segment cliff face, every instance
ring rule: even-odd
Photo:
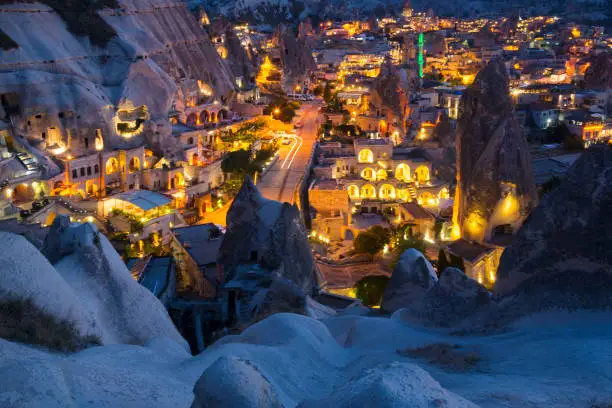
[[[144,344],[156,338],[166,338],[183,346],[187,345],[174,326],[162,304],[149,291],[134,280],[123,262],[106,237],[91,224],[71,223],[67,216],[58,216],[50,228],[41,252],[23,238],[15,234],[0,232],[0,237],[6,244],[6,251],[0,254],[1,271],[0,276],[0,295],[5,299],[29,300],[37,307],[57,319],[69,322],[81,336],[95,336],[104,344],[120,343],[131,344]]]
[[[609,211],[612,206],[612,146],[592,146],[573,165],[562,184],[549,194],[533,212],[520,230],[514,243],[503,252],[498,272],[498,281],[494,290],[500,296],[522,295],[524,299],[541,307],[547,306],[576,308],[583,307],[608,308],[612,303],[609,294],[612,287],[612,238],[609,232],[612,228],[612,217]]]
[[[297,86],[304,88],[305,84],[309,79],[316,67],[314,59],[312,55],[312,51],[306,39],[302,37],[297,37],[291,28],[283,25],[279,29],[278,33],[281,62],[283,70],[283,89],[287,92],[295,92]]]
[[[234,76],[241,77],[247,83],[253,83],[257,73],[257,69],[255,61],[255,55],[253,50],[249,48],[249,51],[245,50],[236,34],[234,33],[232,25],[225,17],[221,15],[216,18],[208,28],[208,31],[216,46],[221,47],[226,56],[226,60],[230,67]],[[218,46],[216,42],[220,43]]]
[[[395,121],[404,127],[405,108],[408,102],[406,94],[409,90],[402,89],[401,83],[407,83],[403,79],[398,69],[393,64],[390,58],[387,58],[381,66],[379,75],[374,81],[370,100],[372,105],[377,111],[381,111],[388,110],[387,117],[389,121]]]
[[[227,230],[219,252],[218,262],[223,265],[226,281],[230,280],[237,276],[238,265],[254,262],[269,270],[272,277],[286,278],[307,294],[311,294],[315,285],[313,272],[314,262],[307,235],[297,207],[264,198],[259,192],[250,178],[247,178],[229,210],[227,217]]]
[[[585,87],[592,89],[612,89],[612,52],[605,52],[592,58],[591,64],[584,74]]]
[[[219,58],[208,37],[184,4],[163,0],[119,0],[121,9],[103,9],[97,13],[116,33],[104,47],[93,45],[86,36],[77,36],[68,31],[63,19],[48,6],[38,3],[26,3],[2,4],[0,15],[0,26],[19,46],[0,53],[0,94],[5,95],[12,104],[13,119],[18,132],[32,140],[51,146],[91,135],[91,141],[97,128],[101,130],[107,147],[120,147],[141,143],[144,135],[155,135],[159,139],[169,134],[168,113],[173,104],[185,106],[184,83],[191,80],[195,85],[191,91],[197,92],[197,80],[210,87],[214,93],[210,99],[228,100],[234,89],[233,76],[226,64]],[[146,107],[146,116],[141,130],[131,137],[120,136],[116,124],[118,110],[130,111],[142,106]]]
[[[464,91],[460,102],[457,129],[457,184],[454,217],[463,237],[470,240],[482,241],[495,233],[495,227],[516,230],[538,201],[531,168],[531,161],[526,140],[523,134],[522,129],[514,115],[512,102],[509,96],[509,79],[502,60],[493,60],[479,72],[473,84]]]

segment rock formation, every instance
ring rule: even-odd
[[[432,139],[438,141],[442,150],[441,158],[434,163],[439,179],[451,183],[455,183],[457,170],[456,169],[457,162],[456,143],[455,130],[452,126],[450,120],[446,111],[443,111],[432,135]]]
[[[227,215],[227,230],[221,246],[218,261],[224,268],[224,273],[227,281],[237,276],[239,264],[256,263],[270,272],[271,276],[288,279],[306,294],[311,294],[317,284],[314,275],[314,262],[306,231],[297,207],[264,198],[255,186],[251,178],[247,176],[240,191],[234,200]]]
[[[587,89],[612,89],[612,52],[604,52],[592,58],[590,66],[587,69],[584,74],[584,84]]]
[[[446,327],[458,324],[465,319],[470,319],[482,312],[486,312],[488,307],[492,305],[491,295],[487,289],[476,281],[468,277],[460,270],[452,267],[444,269],[439,279],[427,292],[420,302],[413,303],[406,309],[398,310],[396,318],[403,319],[417,320],[424,324]]]
[[[245,87],[248,84],[254,83],[257,70],[255,62],[256,57],[251,47],[245,49],[233,29],[231,22],[221,15],[216,17],[208,28],[208,32],[213,40],[213,44],[217,47],[222,47],[222,52],[226,53],[226,59],[233,73],[236,78],[241,78]]]
[[[408,99],[407,95],[411,90],[402,88],[402,83],[406,84],[408,79],[402,76],[399,70],[393,64],[391,59],[387,57],[381,66],[378,77],[374,81],[372,87],[370,102],[373,108],[380,114],[386,117],[387,121],[396,123],[400,128],[405,129],[406,108],[408,104]]]
[[[1,5],[0,26],[19,46],[0,53],[0,92],[11,105],[10,113],[17,132],[47,149],[69,147],[77,155],[85,137],[92,141],[99,130],[102,134],[105,148],[128,147],[141,144],[146,138],[151,146],[162,147],[171,130],[168,124],[168,114],[171,109],[182,110],[187,96],[184,92],[185,83],[192,83],[190,92],[198,92],[198,81],[211,89],[210,103],[215,98],[227,102],[234,91],[234,78],[227,65],[218,55],[206,34],[184,4],[163,0],[118,0],[122,10],[104,9],[96,12],[116,34],[104,46],[92,44],[88,37],[78,36],[69,31],[63,19],[49,7],[40,3],[16,0],[13,4]],[[143,113],[141,122],[132,137],[122,136],[116,122],[135,108]],[[94,27],[90,30],[95,33],[101,27]]]
[[[135,281],[119,256],[105,236],[91,224],[70,223],[67,216],[57,216],[47,236],[42,250],[49,260],[23,238],[10,233],[0,232],[0,237],[5,245],[5,250],[0,254],[1,274],[0,294],[4,297],[19,299],[29,299],[41,310],[58,318],[72,323],[81,335],[98,337],[103,343],[118,343],[143,344],[157,337],[165,337],[186,347],[186,343],[177,331],[163,306],[150,292]]]
[[[239,408],[243,407],[256,408],[283,408],[274,389],[270,383],[257,367],[248,361],[237,357],[223,356],[211,365],[196,382],[194,389],[195,398],[191,408]]]
[[[413,303],[421,301],[428,290],[432,288],[438,280],[434,269],[427,259],[417,250],[412,248],[407,250],[401,255],[397,264],[394,269],[383,296],[381,308],[387,311],[393,312],[400,308],[404,308],[408,307]]]
[[[461,408],[476,408],[477,406],[469,401],[446,390],[425,371],[417,365],[396,361],[361,372],[358,377],[337,388],[326,398],[308,400],[300,404],[297,408],[330,408],[401,407],[408,406],[412,408],[446,407]]]
[[[473,84],[466,89],[461,97],[457,130],[457,186],[455,199],[454,220],[464,238],[481,242],[496,233],[496,227],[502,226],[505,232],[509,229],[517,230],[520,225],[537,203],[537,196],[531,168],[531,161],[527,143],[521,127],[514,114],[512,101],[509,95],[509,79],[502,59],[493,59],[478,74]]]
[[[612,306],[612,299],[609,294],[612,289],[612,234],[612,217],[609,212],[612,207],[612,146],[591,146],[573,165],[562,184],[545,197],[542,202],[532,213],[519,232],[515,241],[503,253],[498,271],[495,293],[502,298],[517,297],[517,303],[529,303],[531,308],[560,307],[575,308],[582,307],[603,308]]]
[[[309,83],[311,75],[313,74],[316,67],[311,48],[308,44],[307,39],[303,37],[297,37],[292,28],[281,24],[278,30],[278,34],[280,51],[280,56],[283,72],[282,86],[285,91],[291,93],[295,91],[298,86],[302,89]]]

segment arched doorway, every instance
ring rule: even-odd
[[[199,161],[199,158],[197,153],[194,153],[191,158],[191,162],[190,164],[195,166],[198,165]]]
[[[376,179],[379,180],[386,180],[388,175],[386,170],[384,169],[379,169],[376,173]]]
[[[427,183],[430,179],[430,175],[429,168],[425,166],[421,165],[422,166],[417,167],[415,171],[415,176],[416,180],[419,184],[423,184]]]
[[[201,124],[205,124],[209,123],[210,119],[210,113],[206,110],[205,110],[200,113],[200,122]]]
[[[410,179],[410,168],[407,164],[403,163],[400,163],[396,168],[395,175],[396,179],[400,180],[401,181],[409,181]]]
[[[225,109],[221,109],[218,114],[218,117],[220,121],[222,121],[227,120],[228,116],[228,111]]]
[[[196,113],[192,113],[188,115],[186,119],[186,124],[190,126],[195,126],[198,124],[199,120],[198,116]]]
[[[105,168],[106,168],[106,173],[107,175],[111,175],[117,173],[119,169],[119,164],[118,160],[114,157],[112,157],[107,160]]]
[[[177,188],[185,186],[184,185],[184,177],[182,173],[178,172],[173,176],[173,188]]]
[[[357,185],[350,185],[348,188],[348,192],[349,196],[351,199],[355,199],[359,198],[359,189]]]
[[[130,159],[129,166],[129,172],[131,173],[136,172],[140,170],[140,161],[138,157],[133,157]]]

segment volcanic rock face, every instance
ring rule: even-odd
[[[237,357],[223,356],[211,365],[201,376],[194,387],[195,399],[190,408],[238,408],[242,407],[259,408],[283,408],[272,386],[256,366],[245,360]]]
[[[408,102],[406,94],[408,90],[402,89],[401,84],[406,82],[398,70],[393,64],[390,58],[386,58],[382,65],[378,76],[374,81],[371,96],[371,103],[374,108],[381,113],[388,110],[387,116],[389,120],[397,123],[404,129],[405,109]]]
[[[612,52],[605,52],[593,58],[591,64],[584,74],[585,87],[592,89],[612,89]]]
[[[278,32],[280,52],[280,57],[283,70],[283,89],[288,92],[295,92],[297,85],[303,89],[314,71],[316,67],[310,46],[309,46],[306,38],[302,37],[297,37],[291,28],[287,26],[281,25]]]
[[[509,96],[509,79],[503,62],[499,59],[495,59],[479,72],[473,84],[465,90],[460,101],[457,131],[457,185],[455,203],[454,218],[464,238],[480,242],[494,234],[497,226],[508,226],[515,231],[537,203],[537,196],[531,168],[531,161],[526,140],[521,127],[514,115],[512,102]]]
[[[404,318],[415,319],[425,324],[448,327],[470,318],[487,309],[492,303],[491,295],[485,287],[467,276],[461,270],[451,267],[444,270],[436,284],[426,293],[421,302],[413,303],[408,309],[399,311],[400,319]]]
[[[9,298],[29,299],[42,310],[58,319],[71,322],[82,336],[94,335],[106,344],[115,343],[143,344],[157,337],[164,337],[185,346],[185,342],[177,331],[163,306],[149,291],[134,280],[121,259],[105,236],[98,231],[94,225],[71,223],[67,216],[57,216],[47,235],[42,254],[23,238],[9,233],[0,232],[0,237],[6,245],[6,250],[0,256],[0,262],[3,266],[0,276],[0,294]]]
[[[254,51],[251,49],[246,50],[242,45],[239,39],[234,32],[231,22],[221,15],[217,17],[207,29],[213,40],[221,41],[223,45],[215,44],[220,47],[223,47],[227,55],[226,59],[235,77],[242,77],[243,81],[250,83],[254,81],[256,73],[256,68]]]
[[[259,192],[249,177],[247,177],[239,193],[234,200],[227,215],[227,231],[221,246],[218,260],[224,267],[226,282],[237,276],[237,267],[241,264],[256,262],[277,277],[289,280],[307,294],[311,294],[316,284],[313,273],[314,262],[306,231],[301,220],[297,207],[264,198]]]
[[[120,0],[121,11],[109,9],[98,11],[101,17],[117,34],[103,48],[92,45],[86,37],[76,36],[67,30],[64,22],[49,6],[25,1],[1,5],[0,26],[20,46],[0,53],[0,93],[8,96],[13,108],[12,116],[17,132],[50,148],[56,144],[71,145],[70,149],[76,148],[83,137],[93,141],[97,130],[102,132],[105,148],[124,147],[141,144],[147,135],[169,136],[168,114],[174,102],[177,109],[184,105],[186,96],[182,89],[185,81],[201,81],[212,89],[216,98],[229,100],[234,90],[233,75],[212,46],[208,37],[184,4],[162,0]],[[146,106],[147,118],[142,125],[142,132],[129,138],[120,136],[115,121],[119,109]],[[197,86],[190,91],[198,92]]]
[[[495,292],[502,297],[518,296],[537,308],[546,307],[612,307],[612,299],[609,294],[612,289],[612,234],[612,217],[609,212],[612,207],[612,146],[594,146],[585,152],[571,168],[562,184],[546,197],[532,213],[519,232],[514,243],[504,251],[499,267]]]
[[[381,307],[387,311],[394,311],[400,308],[404,308],[408,307],[413,303],[419,302],[425,296],[426,292],[434,286],[438,280],[435,272],[432,266],[429,262],[418,250],[412,248],[407,250],[401,255],[384,292]]]

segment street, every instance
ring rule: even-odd
[[[276,162],[257,183],[257,187],[265,197],[270,199],[293,204],[295,201],[295,193],[303,177],[307,177],[308,167],[308,162],[316,141],[318,128],[317,120],[318,116],[318,105],[314,104],[304,104],[299,112],[303,125],[302,127],[296,130],[297,137],[290,145],[282,146],[279,151],[280,156]]]

